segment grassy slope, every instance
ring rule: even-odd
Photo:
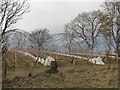
[[[8,87],[42,87],[40,88],[56,87],[61,88],[65,87],[74,88],[72,87],[89,88],[93,87],[102,88],[109,88],[117,87],[118,74],[117,72],[118,70],[117,65],[115,62],[110,64],[110,69],[108,64],[104,65],[106,66],[101,66],[97,65],[95,66],[92,64],[88,62],[81,59],[76,59],[76,63],[75,67],[72,62],[71,64],[70,62],[72,59],[68,57],[59,56],[51,55],[52,56],[56,58],[57,58],[58,65],[59,71],[57,74],[52,74],[46,73],[46,70],[50,69],[48,68],[50,67],[44,67],[44,66],[40,64],[36,66],[34,66],[33,72],[33,76],[32,78],[28,78],[28,73],[30,72],[31,64],[33,61],[32,59],[19,54],[18,56],[17,54],[17,66],[15,69],[9,67],[14,61],[12,57],[15,55],[11,55],[14,53],[10,53],[7,55],[6,56],[8,64],[7,76],[7,80],[5,82],[4,80],[3,86]]]

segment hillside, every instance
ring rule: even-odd
[[[32,59],[21,54],[20,56],[20,53],[18,57],[17,55],[17,62],[18,60],[17,67],[15,68],[8,67],[7,74],[7,80],[4,81],[3,84],[4,87],[28,87],[51,88],[72,88],[76,87],[83,88],[113,88],[118,87],[118,71],[117,63],[116,62],[109,64],[106,63],[105,65],[95,65],[85,60],[80,59],[76,59],[76,63],[75,65],[72,63],[71,62],[72,59],[70,57],[56,56],[57,57],[57,60],[59,72],[55,74],[51,74],[46,72],[49,68],[50,67],[46,67],[40,64],[34,66],[33,71],[33,75],[30,79],[28,76],[29,71],[30,73],[31,64],[33,61]],[[13,53],[10,52],[6,55],[9,66],[15,61],[12,61],[12,59]],[[55,57],[55,55],[50,54],[52,55],[51,56]]]

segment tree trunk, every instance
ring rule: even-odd
[[[2,73],[3,75],[2,76],[4,81],[6,79],[7,69],[7,63],[5,58],[3,56],[2,58],[2,66],[3,64],[2,68],[3,72]]]
[[[16,51],[15,50],[15,55],[14,60],[15,58],[15,62],[14,65],[15,63],[14,67],[15,65],[14,69],[17,65],[16,55]]]
[[[0,51],[0,90],[2,90],[2,53]]]
[[[117,7],[118,10],[117,15],[117,38],[116,43],[117,41],[116,46],[116,51],[117,57],[118,67],[120,67],[120,2],[116,3],[118,4]],[[120,76],[118,74],[118,87],[120,87]],[[120,68],[118,68],[118,72],[120,72]]]
[[[74,68],[76,64],[76,61],[74,57],[73,64],[74,62]]]
[[[32,62],[31,66],[30,71],[28,75],[28,77],[32,77],[33,69],[34,64]]]
[[[117,5],[117,11],[118,9],[117,16],[117,31],[116,35],[117,33],[116,38],[117,38],[116,43],[116,48],[117,58],[118,64],[120,64],[119,61],[120,63],[119,57],[120,59],[120,2],[118,2]]]

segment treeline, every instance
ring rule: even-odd
[[[98,48],[97,45],[102,43],[106,45],[104,45],[105,50],[107,53],[114,52],[118,54],[120,49],[120,2],[105,2],[103,3],[105,4],[101,5],[101,9],[95,11],[87,12],[83,12],[81,13],[71,21],[65,25],[65,35],[69,37],[68,39],[67,37],[67,41],[69,45],[69,47],[68,48],[71,53],[71,47],[72,42],[76,37],[80,39],[81,40],[81,44],[84,43],[87,45],[89,51],[92,52],[96,49],[94,48]],[[104,41],[105,42],[100,42],[100,41]],[[101,43],[98,43],[99,42]]]

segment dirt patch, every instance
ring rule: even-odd
[[[56,84],[60,85],[58,84],[64,81],[64,80],[63,76],[60,74],[59,73],[55,74],[50,74],[45,72],[41,72],[41,73],[35,75],[30,78],[28,77],[22,77],[18,76],[16,77],[12,80],[8,80],[4,81],[4,87],[12,87],[10,86],[15,87],[45,87],[43,88],[47,87],[51,87],[56,86],[57,88]]]

